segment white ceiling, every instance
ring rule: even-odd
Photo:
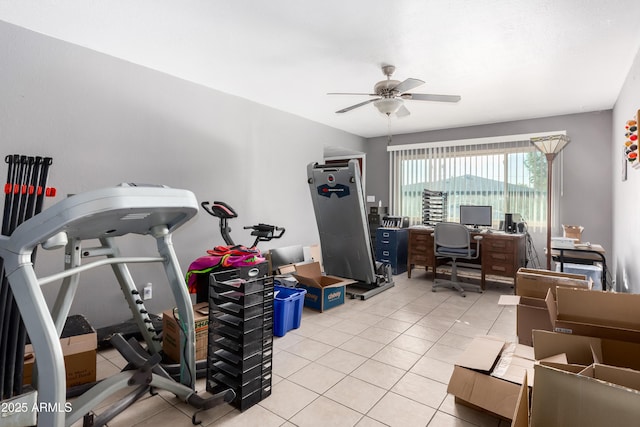
[[[366,137],[394,134],[608,109],[612,108],[640,45],[640,0],[322,0],[280,0],[258,1],[221,0],[0,0],[1,20],[173,75],[227,93],[232,94]],[[427,82],[411,92],[460,95],[463,99],[457,104],[405,100],[411,116],[389,120],[370,104],[342,115],[334,112],[365,100],[367,96],[328,96],[328,92],[371,92],[375,83],[383,78],[381,64],[395,64],[397,81],[413,76]]]

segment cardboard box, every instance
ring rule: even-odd
[[[634,409],[630,414],[628,405],[638,406],[636,394],[640,384],[640,344],[622,341],[536,330],[533,332],[535,367],[535,383],[533,390],[531,410],[527,410],[528,396],[522,388],[511,427],[539,427],[570,426],[591,427],[606,425],[635,425],[637,416]],[[618,414],[620,401],[627,407]],[[619,396],[621,389],[633,395]],[[594,407],[597,414],[590,414],[585,417]],[[618,400],[611,404],[610,399]]]
[[[528,380],[527,376],[525,376],[516,405],[516,409],[514,415],[511,425],[511,427],[529,427],[529,419],[530,413],[529,409],[530,395],[530,391],[528,385]]]
[[[591,289],[591,284],[585,275],[533,269],[520,268],[516,274],[515,287],[515,294],[517,295],[545,300],[549,288],[555,297],[557,287],[565,287]]]
[[[97,336],[96,331],[93,329],[84,316],[78,315],[68,317],[60,341],[64,357],[64,361],[66,373],[66,383],[67,387],[71,387],[96,381],[96,370]],[[32,344],[28,344],[25,348],[25,357],[23,379],[23,384],[30,384],[32,380],[33,368],[35,361],[35,355]]]
[[[298,287],[306,289],[307,291],[303,305],[321,312],[335,307],[344,303],[345,295],[345,286],[356,282],[354,280],[322,274],[319,261],[310,263],[296,265],[296,271],[293,275],[298,281]]]
[[[446,391],[456,396],[456,402],[478,409],[483,410],[508,420],[513,418],[525,379],[527,371],[533,373],[533,360],[528,358],[528,351],[521,346],[514,344],[505,346],[505,341],[494,337],[486,336],[480,336],[475,338],[456,363]]]
[[[180,327],[174,317],[174,309],[163,311],[163,351],[168,357],[177,362],[181,361],[180,346],[180,338],[181,340]],[[209,307],[207,302],[197,304],[193,305],[196,348],[195,356],[196,360],[202,360],[207,358],[208,331],[209,317]],[[177,310],[175,310],[175,316],[179,319]]]
[[[563,225],[563,233],[565,238],[574,239],[575,243],[580,243],[581,239],[581,235],[585,227],[573,225]]]
[[[512,305],[516,307],[516,330],[519,344],[529,346],[533,346],[532,333],[533,330],[541,330],[552,331],[553,329],[548,310],[546,300],[521,296],[505,295],[501,295],[498,304],[501,305]]]
[[[603,291],[592,291],[580,289],[558,288],[555,303],[551,294],[547,295],[546,301],[551,321],[555,331],[565,333],[628,341],[640,342],[640,294],[615,293]]]
[[[566,370],[557,365],[551,366],[541,363],[535,366],[536,384],[533,391],[530,423],[531,427],[585,427],[608,426],[628,426],[637,425],[640,418],[640,371],[597,364],[590,365],[576,373],[571,369]]]
[[[516,324],[518,343],[529,346],[533,346],[532,330],[541,330],[552,331],[553,327],[550,318],[547,306],[546,301],[536,298],[520,297],[520,301],[516,308]]]
[[[576,335],[570,335],[561,333],[535,330],[533,334],[534,344],[533,348],[535,360],[540,361],[577,365],[584,367],[595,363],[640,370],[640,343]]]
[[[584,275],[572,274],[542,270],[520,268],[516,275],[515,288],[516,296],[501,296],[499,305],[516,305],[516,327],[519,344],[532,346],[532,331],[536,329],[552,331],[553,327],[545,299],[549,290],[555,297],[556,287],[574,287],[589,290],[591,283]]]

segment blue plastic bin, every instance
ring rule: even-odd
[[[306,290],[304,289],[274,286],[274,294],[277,293],[274,298],[274,309],[273,332],[274,336],[283,337],[289,330],[299,328],[301,321],[303,307]]]

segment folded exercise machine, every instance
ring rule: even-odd
[[[131,386],[135,389],[94,425],[103,425],[152,387],[168,390],[184,401],[199,409],[207,409],[236,397],[232,390],[223,391],[207,399],[195,395],[195,333],[193,327],[194,315],[189,294],[172,243],[172,233],[197,213],[198,207],[194,194],[188,191],[158,186],[137,186],[133,184],[123,184],[116,187],[86,192],[68,197],[24,222],[9,236],[0,236],[0,255],[4,260],[6,275],[38,360],[33,391],[13,398],[30,409],[34,404],[49,409],[37,413],[29,411],[23,421],[3,419],[14,425],[34,425],[52,427],[70,425],[81,419],[106,398],[118,390]],[[59,338],[78,286],[80,273],[104,265],[111,266],[147,346],[146,353],[132,343],[127,343],[117,335],[113,339],[115,345],[135,369],[126,370],[99,382],[75,400],[70,411],[66,413],[66,379],[63,355]],[[160,365],[161,338],[157,335],[127,266],[134,263],[159,263],[163,265],[179,316],[185,326],[181,343],[181,369],[179,382],[171,378]],[[64,271],[44,277],[37,277],[30,257],[38,245],[48,249],[64,247]],[[116,243],[116,239],[129,234],[150,236],[155,239],[159,257],[123,257]],[[61,279],[62,283],[50,313],[40,287]],[[96,238],[100,243],[99,247],[82,248],[82,241]],[[82,266],[82,258],[106,257]]]
[[[390,265],[381,263],[375,260],[369,229],[359,167],[357,161],[351,159],[348,163],[320,165],[316,163],[309,164],[307,168],[308,181],[319,233],[324,267],[326,274],[357,280],[357,284],[347,286],[346,293],[352,298],[366,299],[394,286]]]

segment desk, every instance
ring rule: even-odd
[[[564,271],[564,263],[591,264],[591,265],[597,262],[602,262],[602,272],[601,279],[603,292],[607,290],[606,281],[607,269],[606,265],[605,252],[604,248],[600,245],[596,244],[586,245],[577,244],[574,248],[564,248],[552,247],[551,252],[552,257],[555,261],[560,263],[560,272]]]
[[[519,268],[526,266],[526,239],[524,234],[512,234],[495,232],[481,234],[483,238],[480,242],[481,248],[479,261],[481,266],[481,288],[485,289],[486,275],[494,275],[504,277],[509,277],[514,279]],[[434,252],[433,229],[424,227],[409,228],[408,258],[407,263],[408,278],[411,278],[411,271],[414,266],[426,266],[427,272],[431,266],[435,278],[435,270],[439,265],[443,265],[446,261],[436,259]],[[479,233],[471,233],[474,235]]]

